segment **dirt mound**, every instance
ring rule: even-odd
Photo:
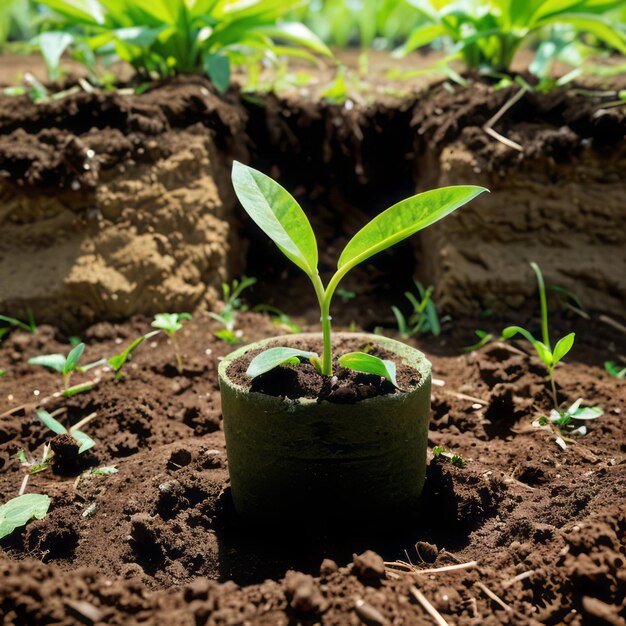
[[[471,355],[457,356],[445,346],[450,339],[429,340],[427,353],[433,364],[433,414],[428,441],[462,454],[468,465],[459,469],[439,457],[430,461],[420,517],[407,528],[397,520],[378,532],[355,528],[347,535],[302,536],[298,529],[252,529],[241,526],[230,504],[216,371],[219,359],[232,349],[212,336],[213,324],[200,315],[179,333],[186,372],[178,376],[171,347],[163,334],[138,349],[121,382],[112,382],[110,373],[94,371],[79,376],[103,379],[94,390],[65,400],[47,400],[46,409],[67,408],[57,418],[68,426],[96,411],[85,430],[97,443],[78,464],[31,475],[28,491],[50,494],[53,503],[46,519],[31,522],[2,541],[0,608],[6,623],[140,623],[223,624],[236,619],[256,624],[303,622],[329,624],[390,623],[421,624],[428,619],[410,587],[414,584],[443,615],[458,624],[537,623],[618,623],[625,617],[624,532],[626,525],[620,503],[626,498],[622,418],[626,397],[623,384],[585,362],[602,360],[607,352],[599,334],[591,344],[579,343],[558,373],[561,397],[573,400],[583,393],[587,402],[603,406],[606,415],[589,425],[589,434],[563,452],[546,432],[529,427],[533,418],[549,407],[549,394],[539,362],[506,345],[493,345]],[[27,407],[3,418],[0,427],[0,502],[16,496],[24,474],[15,454],[24,448],[30,458],[51,435],[33,414],[33,401],[49,396],[59,384],[58,375],[25,363],[32,355],[65,350],[65,337],[52,327],[41,327],[35,335],[14,331],[0,348],[0,359],[8,373],[0,381],[1,412],[24,403]],[[111,354],[149,328],[148,321],[139,318],[125,325],[97,324],[84,333],[88,360]],[[418,569],[478,561],[477,566],[425,575],[388,567],[381,577],[378,557],[352,559],[372,549],[387,561],[413,561]],[[245,342],[276,335],[276,328],[265,315],[245,314],[240,318]],[[119,472],[106,476],[90,473],[93,468],[114,465]]]

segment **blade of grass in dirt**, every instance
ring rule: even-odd
[[[48,412],[44,410],[37,410],[36,413],[37,417],[42,421],[47,428],[57,434],[64,434],[68,432],[66,428],[59,422]]]

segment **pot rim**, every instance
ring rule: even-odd
[[[420,379],[414,387],[407,391],[400,390],[400,393],[386,394],[357,401],[356,406],[366,403],[401,400],[409,394],[417,393],[431,378],[432,365],[423,352],[403,342],[383,336],[362,332],[335,332],[333,336],[357,338],[376,343],[382,347],[394,353],[403,363],[416,370],[420,375]],[[262,346],[267,343],[283,340],[292,340],[296,338],[322,338],[322,332],[285,334],[271,337],[247,344],[230,353],[220,361],[218,368],[218,377],[220,384],[226,384],[240,394],[257,395],[267,400],[272,400],[291,404],[304,405],[319,405],[319,400],[315,398],[299,398],[293,399],[282,396],[274,396],[253,391],[233,381],[227,374],[228,367],[236,360],[251,350]]]

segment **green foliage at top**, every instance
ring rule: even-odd
[[[23,526],[32,518],[43,519],[47,513],[50,505],[50,497],[40,494],[24,494],[10,500],[4,504],[0,505],[0,539],[10,534],[17,528]]]
[[[38,42],[53,75],[58,71],[58,60],[63,50],[71,44],[88,65],[93,65],[94,55],[123,59],[143,74],[154,73],[162,77],[180,73],[206,73],[219,90],[224,91],[229,85],[231,64],[249,63],[285,55],[312,58],[311,53],[330,55],[328,48],[302,23],[278,21],[300,1],[298,0],[39,0],[53,12],[53,30],[45,33]]]
[[[626,32],[623,23],[615,22],[606,17],[607,12],[623,5],[623,0],[462,0],[454,3],[449,0],[407,0],[423,15],[424,21],[409,37],[399,52],[405,54],[441,39],[452,43],[451,52],[462,59],[469,67],[500,71],[509,70],[516,52],[534,36],[545,35],[549,29],[566,27],[578,35],[589,34],[605,45],[622,53],[626,53]],[[549,57],[554,56],[559,45],[558,32],[552,34],[551,45],[539,50],[538,54]]]
[[[337,271],[325,287],[318,273],[318,253],[316,240],[311,226],[304,212],[293,197],[280,185],[264,174],[236,161],[233,165],[232,178],[236,194],[249,216],[274,242],[289,259],[306,273],[313,285],[320,307],[324,347],[319,369],[322,374],[328,376],[332,375],[332,355],[330,306],[333,295],[343,277],[361,262],[405,239],[449,214],[486,190],[476,186],[453,186],[425,192],[399,202],[377,216],[356,233],[343,250],[337,264]],[[381,365],[377,364],[373,373],[378,373]]]

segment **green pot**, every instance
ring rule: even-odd
[[[269,522],[284,521],[312,522],[357,519],[373,521],[414,511],[425,480],[428,427],[431,387],[431,365],[422,353],[398,341],[370,334],[336,333],[335,337],[353,338],[364,343],[376,344],[396,355],[398,360],[416,369],[421,376],[418,385],[410,391],[366,399],[350,405],[307,399],[292,400],[250,391],[229,379],[227,372],[229,365],[248,351],[268,347],[269,343],[288,346],[295,339],[321,339],[321,334],[290,335],[261,341],[238,349],[220,362],[219,377],[226,444],[233,502],[237,513],[244,519]]]

